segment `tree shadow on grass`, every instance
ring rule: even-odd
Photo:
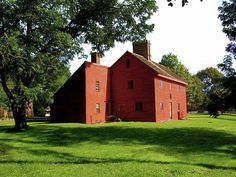
[[[196,127],[170,128],[161,128],[155,127],[142,128],[132,127],[132,125],[128,126],[101,126],[85,127],[87,126],[70,127],[56,126],[44,124],[43,126],[38,126],[34,127],[29,131],[24,133],[20,136],[27,137],[34,137],[37,141],[33,141],[22,139],[15,140],[25,143],[36,143],[45,144],[48,146],[67,146],[75,144],[84,143],[88,142],[102,144],[114,144],[118,143],[122,145],[133,145],[137,144],[144,145],[158,145],[163,147],[172,151],[182,152],[186,153],[191,152],[201,152],[206,151],[213,152],[219,152],[226,153],[230,155],[234,158],[236,157],[236,136],[225,132],[212,129],[200,128]],[[232,147],[228,149],[222,149],[223,146]],[[7,141],[7,137],[5,140]]]
[[[236,115],[232,115],[226,114],[228,115],[223,115],[217,118],[217,119],[222,120],[235,121],[236,121]]]
[[[150,164],[169,165],[179,165],[192,166],[203,167],[209,169],[230,170],[236,171],[236,167],[228,166],[222,166],[209,164],[201,163],[190,163],[178,161],[168,161],[148,160],[130,159],[110,158],[95,158],[83,157],[73,156],[69,154],[65,153],[57,153],[57,155],[61,157],[61,160],[11,160],[0,160],[0,164],[37,164],[39,163],[51,165],[62,165],[73,164],[71,165],[80,164],[85,164],[83,165],[90,164],[103,164],[110,165],[108,164],[128,163],[137,163],[141,164],[146,163]],[[55,155],[56,151],[52,153]]]
[[[146,127],[148,128],[133,127],[131,122],[129,126],[118,126],[114,125],[98,126],[74,126],[70,127],[50,124],[36,125],[32,127],[30,131],[18,133],[20,138],[16,139],[12,138],[0,138],[0,144],[2,142],[13,141],[28,144],[27,147],[32,147],[29,145],[36,143],[43,145],[55,147],[68,146],[75,144],[86,143],[109,144],[129,145],[133,146],[138,145],[149,145],[153,146],[152,151],[155,151],[155,146],[162,147],[167,150],[164,153],[170,152],[175,153],[184,153],[182,154],[195,153],[210,152],[214,154],[223,153],[235,158],[236,156],[236,136],[225,132],[216,130],[196,127],[170,128]],[[34,150],[29,148],[25,151],[40,156],[44,155],[46,156],[50,154],[58,160],[54,161],[23,161],[12,161],[6,160],[0,161],[0,163],[40,163],[73,164],[106,163],[123,163],[127,162],[146,163],[167,164],[171,164],[194,165],[204,167],[211,169],[223,169],[236,170],[235,167],[220,166],[202,163],[171,162],[167,162],[152,160],[124,159],[120,158],[97,158],[81,157],[75,156],[69,153],[62,153],[43,149],[39,150]],[[28,139],[28,138],[34,137],[34,141]],[[12,133],[6,132],[10,137]],[[222,149],[222,147],[229,147],[226,149]]]

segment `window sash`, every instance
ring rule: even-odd
[[[164,103],[162,102],[160,102],[160,110],[164,110]]]
[[[136,102],[135,107],[136,112],[142,112],[143,110],[143,103],[141,102]]]
[[[100,103],[96,103],[96,112],[99,113],[100,113]]]
[[[100,90],[100,82],[98,81],[97,80],[95,86],[96,88],[96,92],[99,92]]]
[[[133,89],[134,87],[134,85],[133,80],[129,80],[128,83],[128,89]]]

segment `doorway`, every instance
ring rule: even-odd
[[[105,109],[106,115],[106,116],[110,116],[111,114],[111,103],[110,102],[106,102],[106,109],[105,107],[106,111]]]

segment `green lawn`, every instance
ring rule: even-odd
[[[188,120],[184,121],[174,121],[163,123],[140,123],[130,122],[112,123],[93,125],[74,124],[70,123],[66,124],[36,123],[35,122],[29,123],[30,127],[30,131],[14,133],[9,129],[13,126],[13,122],[0,121],[0,176],[5,177],[9,176],[14,177],[101,177],[110,177],[114,176],[121,177],[149,177],[153,176],[162,177],[178,176],[193,177],[212,177],[216,176],[223,177],[236,177],[236,115],[225,115],[215,119],[211,118],[207,115],[190,115]]]

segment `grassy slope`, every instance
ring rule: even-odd
[[[12,176],[31,177],[57,177],[61,176],[66,177],[79,176],[94,177],[99,176],[106,177],[115,176],[120,177],[161,176],[166,177],[172,176],[201,177],[203,176],[236,177],[236,116],[223,116],[218,119],[214,119],[210,118],[206,115],[191,115],[189,120],[183,121],[175,121],[164,123],[136,123],[132,122],[112,123],[96,125],[68,124],[30,123],[31,128],[28,132],[13,133],[8,130],[12,127],[13,122],[0,122],[0,177]]]

